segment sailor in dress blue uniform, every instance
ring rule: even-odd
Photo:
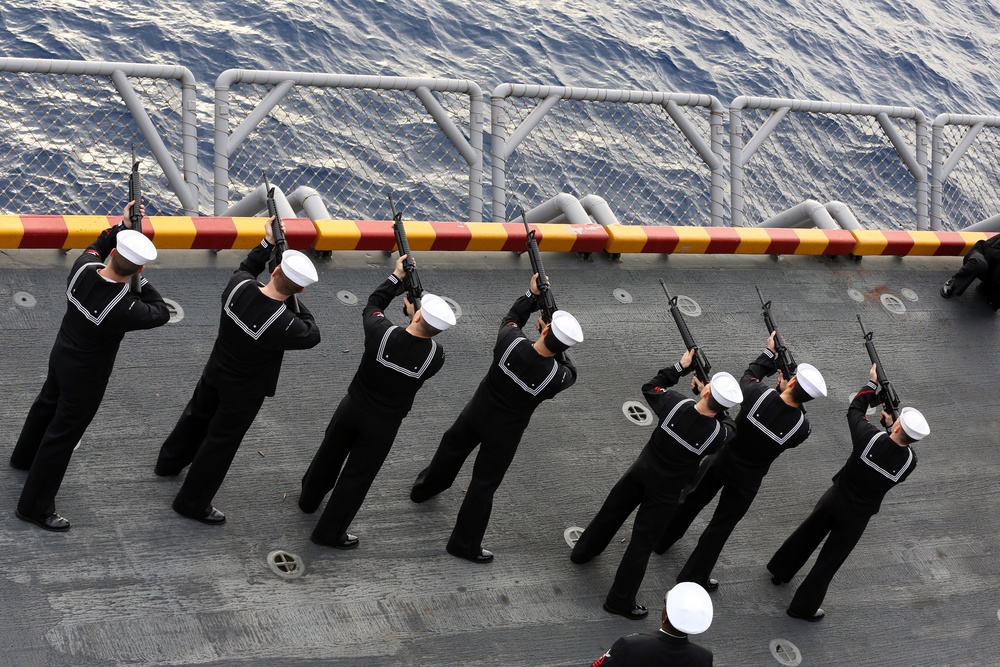
[[[189,463],[191,467],[173,503],[173,510],[182,515],[210,525],[224,524],[226,516],[212,505],[212,499],[221,486],[245,434],[253,422],[265,398],[275,394],[284,351],[311,348],[320,343],[320,332],[310,311],[298,300],[298,313],[289,307],[289,298],[318,280],[314,265],[304,254],[294,250],[285,251],[280,265],[275,268],[266,286],[255,279],[264,269],[274,247],[271,225],[266,224],[266,238],[247,255],[223,290],[219,332],[210,356],[192,396],[173,430],[161,446],[155,469],[158,476],[177,476]]]
[[[159,293],[145,277],[140,278],[141,291],[130,291],[130,278],[158,255],[153,243],[140,233],[130,229],[129,203],[119,224],[104,231],[75,261],[68,278],[67,309],[50,355],[46,381],[28,414],[10,460],[12,467],[29,471],[16,511],[18,517],[52,531],[69,531],[70,523],[56,513],[54,502],[73,452],[99,408],[109,381],[120,344],[128,331],[153,328],[168,323],[169,312]]]
[[[878,513],[882,500],[888,491],[906,479],[916,467],[917,457],[911,444],[929,435],[928,423],[920,412],[910,406],[901,410],[896,424],[886,412],[881,412],[881,421],[891,428],[890,434],[869,423],[866,417],[866,409],[879,403],[876,369],[874,364],[870,371],[870,380],[854,397],[848,409],[847,416],[851,432],[853,451],[846,463],[833,478],[834,483],[821,498],[812,512],[774,554],[767,566],[775,586],[791,580],[825,538],[825,542],[813,567],[798,588],[787,610],[789,616],[810,621],[820,621],[825,614],[820,605],[835,574],[861,538],[872,516]]]
[[[311,536],[313,543],[344,549],[358,547],[359,539],[347,531],[389,453],[401,423],[409,412],[419,389],[442,368],[445,358],[444,348],[433,339],[437,334],[454,326],[457,321],[451,307],[439,296],[425,292],[420,300],[421,308],[416,311],[408,299],[404,298],[404,312],[410,320],[406,328],[394,325],[385,312],[394,298],[403,293],[404,255],[397,260],[394,271],[370,296],[362,315],[365,335],[364,352],[358,369],[327,427],[324,438],[304,476],[298,506],[306,513],[315,512],[326,494],[332,491],[329,501]]]
[[[490,368],[471,399],[452,426],[445,433],[429,466],[420,472],[411,490],[411,501],[423,502],[450,487],[468,456],[479,445],[472,476],[447,547],[449,554],[478,563],[492,562],[493,554],[481,547],[492,509],[493,497],[513,459],[524,431],[538,405],[573,386],[578,372],[564,351],[583,340],[583,333],[577,320],[568,312],[556,311],[534,344],[528,341],[522,330],[533,311],[539,309],[537,279],[534,275],[528,291],[517,299],[501,322]]]

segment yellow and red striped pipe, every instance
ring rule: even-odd
[[[264,233],[265,219],[258,217],[237,218],[217,217],[166,217],[154,216],[143,219],[143,232],[161,249],[248,249],[259,243]],[[85,248],[106,228],[120,221],[118,216],[0,216],[0,248],[45,248],[64,249]],[[307,218],[284,219],[286,237],[291,248],[308,249],[314,245],[317,234],[313,223]]]
[[[847,230],[649,226],[532,224],[541,251],[580,252],[691,254],[770,254],[886,256],[960,256],[969,250],[974,243],[991,235],[979,232]],[[168,217],[154,216],[144,220],[144,231],[160,249],[249,249],[261,240],[265,223],[262,217]],[[526,238],[522,223],[405,222],[409,242],[412,250],[473,251],[524,251]],[[118,222],[118,217],[26,215],[22,216],[0,216],[0,248],[85,248],[105,228]],[[286,234],[290,248],[321,250],[394,250],[395,241],[391,222],[387,221],[285,218]]]
[[[507,223],[474,223],[405,221],[407,239],[412,250],[482,251],[521,251],[525,249],[526,236],[523,224]],[[314,222],[317,230],[316,250],[394,250],[395,242],[391,221],[318,220]],[[598,252],[604,249],[609,236],[602,226],[596,224],[578,225],[541,224],[529,226],[537,232],[535,236],[541,251]]]

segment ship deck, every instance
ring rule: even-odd
[[[22,667],[150,665],[250,666],[587,665],[624,633],[656,631],[662,597],[696,542],[711,506],[666,556],[653,555],[638,599],[652,610],[645,622],[630,622],[600,609],[632,527],[629,521],[604,554],[583,567],[571,564],[564,529],[586,525],[650,435],[651,426],[629,422],[622,403],[642,400],[640,386],[683,352],[658,279],[697,302],[703,313],[687,321],[715,368],[739,376],[767,339],[754,285],[774,302],[774,316],[797,360],[813,362],[826,376],[830,395],[807,406],[813,436],[775,462],[750,512],[733,534],[716,568],[715,623],[694,641],[714,650],[716,666],[779,665],[770,648],[775,640],[798,647],[803,665],[996,666],[1000,653],[998,492],[1000,488],[1000,399],[996,393],[1000,319],[975,293],[944,301],[937,291],[960,258],[866,258],[633,256],[616,263],[602,256],[544,255],[558,304],[580,318],[587,340],[571,353],[579,371],[578,385],[538,408],[497,498],[484,544],[497,558],[485,567],[453,558],[444,551],[471,468],[471,458],[452,489],[419,507],[408,500],[409,487],[486,371],[499,319],[528,282],[528,258],[508,253],[419,253],[420,273],[426,289],[456,299],[462,310],[458,326],[438,338],[448,351],[444,369],[424,387],[351,530],[362,539],[359,549],[344,552],[318,547],[307,539],[319,515],[303,515],[296,506],[300,479],[356,369],[362,349],[361,308],[369,292],[386,276],[392,261],[382,253],[338,253],[317,262],[321,281],[303,297],[321,326],[324,341],[314,350],[286,354],[277,396],[266,401],[214,502],[230,519],[224,527],[204,526],[173,514],[169,505],[181,482],[152,475],[157,449],[187,402],[216,336],[221,289],[241,252],[165,251],[146,275],[185,311],[183,321],[126,336],[104,404],[72,461],[56,506],[74,525],[67,534],[49,534],[18,520],[13,512],[25,473],[0,465],[0,665]],[[855,315],[862,315],[902,401],[925,412],[933,433],[916,446],[920,465],[906,482],[891,492],[824,599],[827,618],[815,625],[788,618],[784,611],[803,572],[788,586],[773,587],[763,564],[809,512],[851,450],[845,415],[850,396],[867,380],[869,362]],[[5,458],[45,377],[47,357],[65,307],[65,276],[76,253],[35,250],[0,254],[0,346]],[[300,556],[306,572],[297,579],[282,579],[266,564],[267,555],[278,548]],[[358,296],[354,306],[337,299],[342,290]],[[614,290],[628,291],[632,303],[617,301]]]

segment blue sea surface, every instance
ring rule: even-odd
[[[612,2],[577,0],[559,3],[525,1],[468,3],[364,0],[320,3],[216,1],[188,2],[43,1],[0,3],[0,36],[7,56],[183,64],[206,84],[227,68],[263,69],[473,79],[487,90],[502,82],[516,82],[709,93],[724,101],[748,95],[916,106],[931,116],[956,109],[975,114],[1000,114],[1000,5],[991,0],[972,3],[945,0],[910,2],[706,2],[702,1]]]
[[[10,57],[179,64],[190,69],[200,84],[199,103],[210,113],[210,87],[221,72],[233,68],[465,79],[476,81],[486,93],[504,82],[712,94],[725,104],[742,95],[918,107],[930,119],[941,113],[1000,115],[1000,5],[994,0],[970,3],[947,0],[907,2],[744,1],[660,0],[653,2],[574,0],[558,3],[527,1],[461,3],[436,0],[288,2],[251,3],[241,0],[100,2],[42,0],[0,3],[0,34],[4,54]],[[201,150],[202,171],[211,174],[210,151]]]

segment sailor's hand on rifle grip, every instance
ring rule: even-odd
[[[131,219],[130,215],[132,206],[136,203],[134,201],[130,201],[125,205],[122,217],[125,227],[131,229],[132,227]],[[145,211],[144,207],[141,203],[139,206],[140,215],[145,218]]]
[[[692,378],[691,386],[693,393],[700,394],[705,388],[706,384],[702,382],[695,374]]]
[[[541,294],[541,292],[538,286],[538,274],[536,273],[532,275],[530,283],[529,288],[532,293],[537,296]]]
[[[691,348],[684,353],[681,358],[679,362],[682,368],[686,370],[690,368],[693,362],[694,356],[696,352],[697,348]]]
[[[405,278],[406,272],[404,265],[404,261],[409,255],[402,255],[397,258],[393,272],[396,277],[401,280]],[[416,264],[415,259],[413,263],[414,268],[416,268]]]
[[[879,420],[882,425],[887,429],[891,429],[894,423],[894,420],[891,414],[884,410],[880,414]]]
[[[273,230],[273,223],[276,217],[270,217],[265,225],[265,240],[270,244],[274,246],[275,242]],[[281,220],[280,227],[283,234],[285,231],[285,224],[283,220]]]
[[[776,353],[776,331],[771,333],[768,339],[766,346],[768,350],[772,353]]]
[[[869,378],[872,383],[879,384],[877,372],[877,364],[873,363],[870,370]]]

